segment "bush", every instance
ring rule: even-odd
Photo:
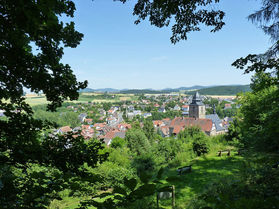
[[[132,163],[132,165],[135,169],[136,167],[137,174],[139,175],[143,173],[152,173],[154,172],[156,168],[156,164],[155,159],[153,155],[149,153],[135,157]]]
[[[206,143],[206,138],[204,134],[200,134],[196,136],[195,136],[193,144],[192,143],[194,153],[198,156],[202,156],[200,155],[205,154],[209,152],[209,149]]]
[[[131,165],[130,156],[127,148],[119,148],[115,149],[111,149],[111,151],[108,158],[109,161],[114,163],[122,167],[129,168],[130,168]]]
[[[123,139],[119,137],[114,137],[116,138],[113,138],[110,146],[113,148],[122,148],[126,145],[126,141]]]
[[[110,162],[106,161],[98,166],[98,167],[91,170],[91,172],[93,175],[97,175],[101,178],[102,188],[103,189],[119,186],[122,184],[123,184],[124,178],[127,177],[128,179],[134,177],[134,173],[133,173],[132,169],[125,168],[118,165],[112,162]]]

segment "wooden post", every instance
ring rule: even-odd
[[[157,209],[159,209],[159,192],[157,192]]]
[[[175,205],[175,187],[176,186],[172,185],[172,208],[174,209]]]

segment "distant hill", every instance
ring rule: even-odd
[[[130,89],[128,90],[122,90],[118,93],[125,94],[158,94],[165,93],[169,93],[168,89],[167,91],[154,90],[148,89]]]
[[[169,92],[176,92],[190,90],[195,90],[207,88],[212,87],[214,86],[206,86],[194,85],[196,86],[187,87],[171,88],[167,88],[160,91]]]
[[[251,91],[250,85],[233,85],[229,86],[217,86],[208,88],[200,89],[198,92],[203,95],[236,95],[238,93],[243,92],[247,92]],[[195,91],[188,91],[185,93],[194,94]]]
[[[95,92],[111,92],[116,93],[114,92],[118,92],[121,90],[110,88],[98,89],[86,88],[85,89],[78,91],[82,93]]]
[[[188,94],[194,94],[195,90],[199,90],[200,94],[207,95],[235,95],[240,92],[244,92],[251,91],[250,86],[248,85],[238,85],[218,86],[203,86],[195,85],[197,86],[188,87],[172,88],[168,88],[160,90],[154,90],[149,88],[147,89],[123,89],[121,90],[110,88],[97,89],[87,88],[80,90],[81,93],[94,92],[106,92],[113,93],[132,94],[165,94],[175,92],[185,91]]]

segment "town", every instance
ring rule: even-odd
[[[69,105],[67,107],[68,111],[79,112],[78,119],[80,122],[80,126],[74,127],[68,125],[59,128],[53,132],[56,134],[64,134],[71,131],[75,133],[80,132],[84,139],[88,140],[92,138],[96,138],[104,141],[108,147],[115,137],[125,138],[125,132],[130,129],[133,123],[138,121],[143,128],[143,120],[152,120],[156,133],[164,137],[176,136],[187,127],[197,126],[205,133],[210,136],[226,133],[230,124],[233,120],[232,110],[236,110],[239,107],[231,97],[214,99],[208,96],[200,95],[197,91],[194,95],[186,96],[180,96],[177,94],[141,95],[137,101],[125,101],[117,104],[105,103],[98,104],[93,101],[84,103]],[[215,110],[217,106],[222,117],[221,119]]]
[[[110,1],[46,0],[2,0],[0,4],[0,25],[1,31],[0,60],[0,208],[7,209],[216,209],[270,209],[279,207],[279,58],[279,0],[243,1],[197,0],[114,0]]]

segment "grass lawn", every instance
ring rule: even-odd
[[[181,176],[177,175],[176,168],[169,169],[165,174],[165,177],[171,177],[170,183],[175,186],[176,200],[176,207],[181,209],[185,208],[191,199],[197,194],[203,191],[209,184],[220,180],[225,177],[237,177],[239,171],[242,164],[243,158],[238,156],[233,156],[229,157],[225,156],[219,157],[211,155],[203,158],[199,158],[195,160],[192,164],[192,173],[187,173]],[[171,200],[164,200],[160,201],[160,208],[171,208]]]
[[[210,154],[205,157],[196,158],[192,163],[192,173],[187,173],[181,176],[177,175],[176,168],[171,168],[164,173],[164,178],[170,178],[169,183],[175,186],[176,208],[181,209],[186,208],[188,203],[193,197],[201,192],[211,183],[220,180],[225,177],[232,177],[236,178],[241,167],[243,161],[243,157],[233,155],[229,157],[226,156],[218,157],[214,154]],[[50,209],[65,209],[73,209],[78,207],[79,203],[79,199],[66,197],[68,198],[58,201],[56,200],[52,202]],[[160,208],[164,208],[171,209],[171,199],[167,200],[160,200]]]

